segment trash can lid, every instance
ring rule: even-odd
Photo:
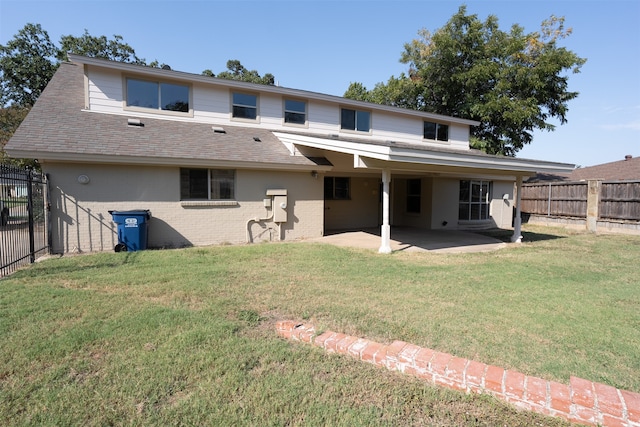
[[[113,210],[109,210],[108,213],[112,215],[145,215],[149,218],[151,217],[151,213],[150,210],[146,209],[142,209],[140,210],[131,210],[121,211]]]

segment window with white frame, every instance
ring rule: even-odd
[[[371,127],[371,113],[367,111],[358,110],[342,108],[341,111],[341,129],[348,130],[363,132],[369,132]]]
[[[424,121],[423,138],[425,139],[443,141],[448,141],[449,137],[449,125],[434,122]]]
[[[491,181],[473,180],[460,180],[459,201],[459,220],[467,220],[471,221],[478,220],[485,220],[489,219],[489,213],[492,185]]]
[[[241,119],[256,120],[257,118],[257,102],[258,98],[257,95],[235,92],[232,95],[232,117]]]
[[[307,103],[303,101],[287,99],[285,99],[284,104],[284,122],[288,124],[305,125],[306,123],[306,111]]]
[[[179,84],[128,78],[126,80],[126,106],[145,108],[168,111],[185,112],[189,112],[190,107],[189,102],[189,86]]]
[[[180,196],[181,200],[233,200],[235,197],[235,170],[222,169],[180,168]]]
[[[324,182],[324,186],[325,200],[350,200],[350,181],[349,177],[325,177]]]

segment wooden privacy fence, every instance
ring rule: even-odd
[[[594,181],[568,182],[553,182],[524,184],[522,188],[521,207],[522,212],[528,215],[566,218],[587,219],[587,228],[595,230],[597,221],[633,223],[640,222],[640,181]]]
[[[552,183],[546,183],[524,184],[522,188],[521,209],[523,213],[553,216],[562,216],[586,218],[587,209],[588,191],[587,182],[570,183],[560,182],[554,182]]]
[[[602,182],[600,190],[600,195],[598,212],[601,219],[640,221],[640,180],[633,182]]]

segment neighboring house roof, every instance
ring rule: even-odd
[[[528,182],[576,181],[595,180],[607,181],[632,180],[640,180],[640,157],[634,157],[631,155],[627,155],[624,160],[617,161],[589,167],[575,169],[570,173],[559,173],[555,174],[545,173],[539,173],[534,177],[528,180]]]
[[[573,181],[588,180],[640,180],[640,157],[633,158],[630,154],[623,160],[617,161],[589,167],[575,169],[568,178]]]

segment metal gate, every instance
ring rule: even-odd
[[[34,262],[40,256],[48,254],[49,250],[48,213],[48,196],[46,176],[30,167],[22,168],[10,165],[0,164],[0,277],[4,277],[24,265]]]

